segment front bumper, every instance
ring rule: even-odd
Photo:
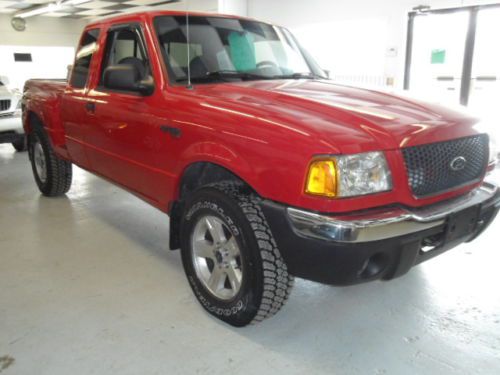
[[[6,114],[0,115],[0,143],[10,143],[14,142],[18,140],[24,136],[24,131],[22,123],[22,119],[20,114],[14,113],[15,114],[4,115]]]
[[[492,221],[500,208],[500,190],[494,185],[484,183],[481,187],[464,196],[422,208],[391,207],[342,216],[323,215],[287,207],[269,201],[263,202],[263,210],[282,254],[291,274],[304,278],[329,284],[348,285],[378,279],[390,279],[404,274],[413,266],[442,253],[464,242],[471,240],[481,233]]]

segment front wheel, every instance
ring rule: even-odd
[[[181,247],[183,264],[186,274],[194,293],[201,304],[209,313],[234,326],[242,326],[260,321],[277,313],[288,299],[294,280],[292,276],[288,274],[287,267],[278,249],[259,204],[260,199],[243,184],[235,182],[223,182],[204,187],[193,194],[188,200],[184,217],[181,226]]]

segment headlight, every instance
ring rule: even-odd
[[[16,110],[21,110],[22,108],[22,100],[23,96],[22,93],[19,92],[19,90],[15,90],[14,95],[14,100],[17,99],[17,103]]]
[[[334,156],[326,158],[314,160],[310,165],[305,190],[306,194],[323,196],[332,198],[337,197],[337,198],[358,196],[392,190],[392,180],[390,171],[385,157],[382,152],[371,152],[361,154]]]

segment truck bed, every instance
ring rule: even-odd
[[[61,97],[67,86],[67,80],[63,79],[30,79],[25,83],[23,97],[23,104],[24,108],[35,108],[38,121],[45,125],[46,130],[51,136],[53,147],[65,156],[65,150],[58,147],[65,143],[64,130],[61,121]],[[30,126],[32,123],[31,119],[24,119],[25,131],[28,135],[30,130],[25,127]],[[23,113],[23,117],[28,114]]]
[[[38,89],[42,88],[51,90],[53,87],[56,91],[59,87],[63,91],[67,84],[67,79],[31,79],[25,82],[24,88],[24,92],[29,90]]]

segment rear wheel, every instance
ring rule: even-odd
[[[58,157],[53,150],[45,131],[41,126],[35,126],[32,133],[29,137],[28,147],[30,159],[35,180],[39,189],[43,195],[53,197],[63,195],[69,191],[72,181],[72,164],[69,162]]]
[[[12,143],[12,145],[15,149],[15,150],[19,152],[23,152],[27,150],[27,140],[25,136],[23,136],[23,137],[16,141]]]
[[[243,184],[235,182],[222,182],[205,187],[194,193],[188,200],[186,207],[186,213],[181,224],[181,246],[184,269],[194,293],[201,304],[209,313],[234,326],[242,326],[260,321],[273,315],[286,303],[293,285],[293,277],[289,274],[259,205],[260,199]]]

